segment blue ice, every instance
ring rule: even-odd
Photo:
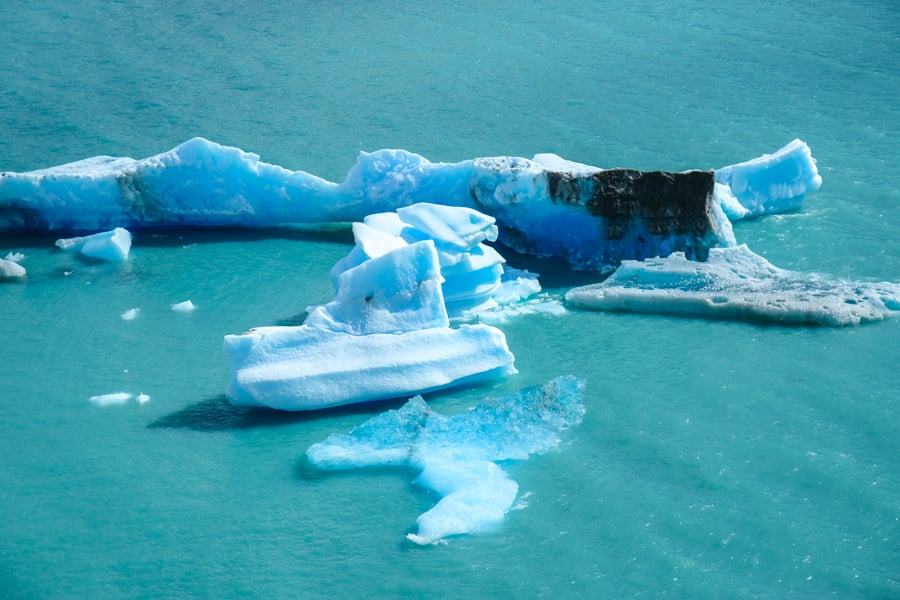
[[[333,270],[338,289],[331,302],[309,308],[304,324],[294,327],[260,327],[242,335],[226,335],[223,348],[232,365],[232,377],[225,394],[236,405],[263,406],[285,410],[310,410],[345,404],[400,397],[453,386],[476,383],[517,372],[503,332],[489,325],[479,324],[451,327],[438,246],[445,248],[443,255],[460,271],[455,292],[462,298],[480,298],[482,279],[475,276],[484,269],[467,272],[458,265],[470,264],[456,256],[470,253],[493,228],[492,219],[465,208],[428,205],[411,207],[418,229],[435,239],[408,241],[359,222],[353,226],[358,245]],[[372,222],[391,223],[395,232],[411,228],[394,218],[380,213]],[[410,240],[428,236],[413,235]]]
[[[581,422],[585,409],[582,401],[584,381],[572,376],[563,376],[505,397],[489,400],[464,413],[447,416],[432,411],[420,396],[413,397],[402,408],[377,415],[346,434],[332,434],[324,441],[311,446],[306,452],[309,462],[321,470],[337,470],[384,466],[408,468],[418,473],[412,483],[435,492],[441,498],[431,509],[416,519],[418,531],[406,537],[417,544],[432,544],[449,536],[482,532],[498,524],[512,505],[518,493],[518,484],[509,478],[499,463],[511,460],[525,460],[531,455],[544,453],[558,447],[563,433]]]
[[[706,262],[689,261],[679,252],[668,257],[624,262],[612,276],[600,283],[572,289],[566,295],[567,305],[578,308],[663,314],[720,319],[762,321],[781,324],[842,326],[881,320],[900,310],[900,284],[887,282],[873,283],[843,281],[779,269],[744,245],[733,248],[712,249]]]
[[[637,259],[683,251],[703,253],[707,247],[734,245],[723,202],[734,197],[730,214],[757,214],[794,208],[821,182],[806,145],[797,140],[771,156],[720,169],[716,175],[722,191],[706,201],[712,205],[709,231],[701,235],[653,231],[640,218],[618,237],[610,238],[607,218],[591,212],[584,197],[562,201],[552,193],[551,178],[561,173],[583,192],[591,187],[591,177],[603,169],[568,161],[551,154],[536,155],[533,160],[515,157],[480,158],[454,163],[435,163],[402,149],[362,153],[342,183],[334,183],[301,171],[292,171],[261,161],[257,155],[196,137],[167,152],[140,160],[99,156],[52,168],[20,173],[0,173],[0,231],[63,232],[94,232],[118,227],[141,228],[200,226],[262,227],[297,223],[362,222],[367,215],[392,211],[420,202],[473,208],[497,219],[500,241],[520,252],[564,258],[578,268],[608,271],[623,259]]]
[[[127,260],[130,252],[132,241],[132,234],[121,226],[109,231],[101,232],[81,237],[58,239],[55,244],[60,249],[76,252],[88,257],[113,262],[121,262]]]

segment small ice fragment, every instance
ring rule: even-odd
[[[105,394],[90,397],[88,401],[98,406],[104,406],[120,405],[125,403],[133,396],[128,393],[121,392],[117,393]]]
[[[182,302],[171,305],[171,310],[177,312],[190,312],[196,309],[191,300],[187,300]]]
[[[127,321],[134,320],[140,310],[140,308],[131,308],[122,313],[121,316],[122,319]]]
[[[6,260],[18,263],[25,259],[27,257],[23,253],[10,251],[4,258]]]
[[[136,399],[137,399],[138,403],[142,405],[149,401],[150,401],[150,396],[145,394],[143,392],[139,393]]]

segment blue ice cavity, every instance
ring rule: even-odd
[[[608,271],[623,259],[637,259],[683,251],[703,257],[708,247],[733,245],[721,199],[730,195],[751,214],[795,208],[820,180],[807,146],[798,140],[773,155],[721,169],[715,175],[723,191],[707,201],[712,205],[702,233],[657,231],[641,218],[627,224],[627,231],[590,208],[593,179],[602,169],[568,161],[551,154],[536,155],[533,160],[515,157],[481,158],[454,163],[435,163],[402,149],[362,153],[342,183],[334,183],[301,171],[292,171],[261,161],[257,155],[196,137],[167,152],[140,160],[100,156],[46,169],[20,173],[0,172],[0,231],[55,232],[93,232],[117,227],[140,228],[236,226],[261,227],[300,223],[361,222],[369,214],[392,211],[420,202],[473,208],[497,219],[500,241],[521,252],[565,258],[578,268]],[[552,184],[564,179],[570,192],[562,198]]]
[[[329,303],[309,308],[303,325],[292,327],[260,327],[242,335],[226,335],[223,348],[232,366],[232,378],[225,392],[228,399],[236,405],[263,406],[285,410],[310,410],[352,403],[399,397],[455,386],[475,383],[517,372],[503,332],[482,323],[451,328],[441,289],[443,279],[434,240],[423,240],[395,248],[341,272],[335,298]]]
[[[719,319],[765,321],[783,324],[843,326],[881,320],[900,310],[900,284],[853,282],[837,280],[779,269],[744,245],[733,248],[712,249],[706,262],[689,261],[680,252],[665,258],[623,262],[613,275],[601,283],[572,289],[566,295],[567,305],[579,308],[661,314]]]
[[[417,544],[431,544],[449,536],[481,532],[500,522],[518,495],[518,484],[510,479],[498,463],[510,460],[526,460],[530,455],[544,453],[558,446],[563,432],[580,423],[585,411],[583,400],[584,381],[573,376],[564,376],[498,399],[488,400],[465,413],[448,416],[433,412],[419,395],[411,399],[401,408],[377,415],[346,434],[332,434],[324,441],[311,446],[305,453],[310,463],[322,470],[337,470],[384,466],[409,468],[419,474],[412,483],[434,491],[440,498],[435,506],[417,518],[418,531],[406,537]]]
[[[129,231],[120,227],[111,230],[81,237],[68,238],[56,240],[55,245],[61,249],[76,252],[88,257],[113,262],[122,262],[128,259],[133,237]]]

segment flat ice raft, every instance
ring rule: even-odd
[[[771,155],[722,169],[678,173],[599,168],[569,161],[552,154],[540,154],[531,159],[512,157],[479,158],[455,163],[435,163],[402,149],[362,153],[344,181],[336,183],[260,161],[258,156],[196,137],[167,152],[140,160],[100,156],[51,168],[21,173],[0,172],[0,231],[51,232],[92,232],[126,226],[131,229],[197,226],[264,227],[298,223],[359,222],[369,215],[423,202],[472,208],[496,218],[501,242],[523,253],[564,258],[578,268],[608,271],[622,260],[668,255],[677,251],[703,261],[709,248],[733,244],[729,219],[797,208],[807,193],[816,190],[822,182],[807,146],[798,139]]]
[[[900,309],[900,284],[885,282],[877,283],[847,282],[779,269],[743,245],[736,247],[711,249],[707,262],[689,261],[680,252],[665,258],[623,262],[613,275],[601,283],[572,289],[566,295],[567,304],[580,308],[737,320],[767,321],[783,324],[811,324],[841,326],[881,320]]]
[[[306,453],[310,463],[322,470],[340,470],[369,467],[406,467],[419,473],[414,483],[436,492],[442,498],[435,506],[417,518],[418,531],[406,537],[417,544],[434,543],[448,536],[481,532],[498,523],[513,504],[518,493],[518,486],[497,463],[502,461],[527,459],[530,455],[546,452],[558,446],[563,432],[580,423],[585,411],[582,399],[584,382],[572,376],[565,376],[499,399],[488,400],[465,413],[447,416],[432,411],[420,396],[412,398],[401,409],[388,411],[372,418],[347,434],[333,434],[324,441],[310,447]]]

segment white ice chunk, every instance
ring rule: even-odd
[[[559,445],[562,433],[581,422],[584,412],[582,379],[565,376],[499,399],[488,400],[465,413],[447,416],[432,412],[419,395],[398,410],[388,411],[372,418],[346,435],[333,434],[324,441],[310,447],[306,454],[311,463],[321,469],[332,470],[382,466],[407,467],[420,473],[413,483],[435,491],[441,498],[435,506],[417,519],[418,531],[406,537],[417,544],[434,543],[448,536],[481,532],[497,525],[514,503],[518,488],[497,463],[502,461],[527,459],[531,455],[547,452]]]
[[[122,320],[130,321],[135,319],[137,315],[141,308],[132,308],[123,312],[120,316]]]
[[[120,262],[128,259],[132,241],[131,233],[124,228],[118,227],[112,230],[82,237],[69,238],[57,240],[55,245],[64,250],[76,251],[88,257],[114,262]]]
[[[176,303],[171,305],[170,309],[175,312],[185,313],[190,312],[195,310],[195,306],[190,299],[182,302]]]
[[[89,399],[90,402],[101,407],[124,404],[133,397],[131,393],[119,392],[118,393],[114,393],[92,396]]]
[[[614,274],[601,283],[572,289],[565,295],[569,306],[603,310],[626,311],[724,319],[769,321],[788,324],[812,324],[838,326],[881,320],[900,310],[900,284],[841,281],[779,269],[741,244],[736,248],[712,248],[707,262],[688,261],[680,252],[669,257],[636,261],[624,261]]]
[[[716,170],[716,182],[729,186],[734,197],[746,211],[745,215],[750,217],[770,213],[783,212],[800,208],[807,193],[816,191],[821,187],[822,180],[808,146],[798,138],[773,153],[764,155],[746,162],[728,166]],[[729,210],[725,207],[726,215]]]
[[[367,261],[342,273],[336,297],[330,303],[309,309],[305,325],[358,335],[377,333],[391,333],[439,327],[447,327],[449,323],[441,292],[442,279],[434,244],[428,240],[410,245],[406,245]]]
[[[19,264],[17,260],[12,260],[8,255],[7,258],[0,258],[0,281],[17,281],[24,280],[27,276],[27,270]]]
[[[515,373],[514,360],[501,330],[485,325],[463,325],[456,329],[447,327],[404,332],[355,335],[303,325],[295,327],[274,327],[260,328],[243,335],[225,336],[224,350],[232,365],[232,378],[226,391],[227,398],[236,405],[263,406],[284,410],[310,410],[360,402],[399,397],[471,383],[477,383]]]
[[[137,399],[138,403],[142,405],[151,400],[150,396],[142,392],[140,393],[139,393],[136,399]]]
[[[537,275],[526,270],[521,270],[505,266],[501,281],[501,286],[492,296],[498,304],[503,305],[521,301],[537,294],[542,290]]]

